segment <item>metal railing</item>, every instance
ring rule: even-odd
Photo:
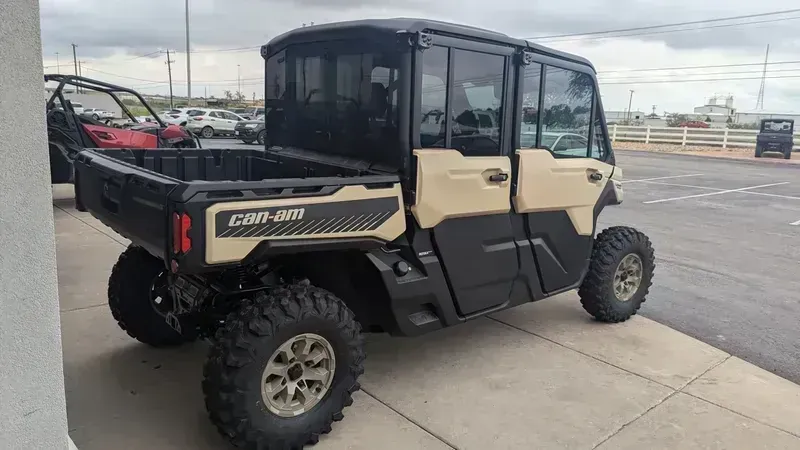
[[[609,132],[612,142],[641,142],[647,144],[656,144],[661,143],[685,146],[689,145],[706,146],[718,146],[722,148],[734,147],[747,148],[755,148],[757,135],[760,131],[747,129],[668,127],[632,126],[615,125],[609,126]],[[794,134],[796,144],[800,144],[800,132]],[[793,149],[800,149],[800,145],[795,145]]]

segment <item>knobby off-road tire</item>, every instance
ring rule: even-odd
[[[342,410],[353,403],[352,393],[360,389],[357,379],[363,372],[364,351],[360,325],[354,319],[353,313],[336,297],[327,291],[304,283],[277,288],[268,293],[261,293],[253,300],[245,301],[241,308],[228,316],[225,326],[218,331],[216,344],[212,347],[204,369],[203,391],[210,418],[220,432],[237,447],[258,450],[297,449],[316,443],[321,435],[330,432],[332,423],[343,418]],[[318,402],[292,417],[282,416],[272,410],[271,398],[275,400],[274,392],[282,392],[284,380],[269,384],[267,390],[263,391],[268,370],[276,359],[289,361],[289,355],[281,352],[292,340],[304,335],[322,337],[333,352],[333,377],[324,395]],[[295,366],[288,362],[287,374]]]
[[[156,258],[140,247],[131,245],[122,253],[112,269],[108,285],[108,303],[113,316],[120,326],[129,336],[153,347],[170,347],[194,340],[196,336],[193,329],[184,329],[181,335],[168,325],[163,314],[159,313],[154,305],[153,288],[155,282],[166,269],[162,261]],[[164,294],[161,299],[167,306],[172,300]]]
[[[651,285],[655,267],[654,250],[647,236],[633,228],[617,226],[602,231],[595,240],[588,272],[578,291],[583,308],[599,321],[614,323],[625,321],[635,314],[645,300]],[[637,260],[641,270],[638,285],[620,298],[615,289],[615,280],[618,270],[630,261],[635,268]]]
[[[761,147],[757,145],[755,152],[755,157],[758,158],[762,157],[762,153],[763,151]]]

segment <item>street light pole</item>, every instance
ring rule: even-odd
[[[630,90],[629,104],[628,107],[628,119],[629,125],[631,120],[632,114],[631,108],[633,93],[634,95],[634,90]]]
[[[59,56],[59,52],[55,52],[55,53],[57,60],[57,73],[60,74],[60,65]]]
[[[186,38],[186,49],[187,71],[187,95],[188,103],[191,104],[191,73],[190,50],[190,39],[189,16],[189,0],[185,0],[185,16]]]
[[[237,100],[238,98],[240,102],[241,100],[241,83],[240,70],[240,66],[241,65],[237,64]]]

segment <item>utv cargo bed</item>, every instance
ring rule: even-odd
[[[280,252],[282,247],[296,253],[303,244],[310,250],[335,247],[339,241],[348,245],[378,246],[402,233],[405,223],[400,213],[402,202],[398,177],[373,171],[362,161],[343,158],[321,160],[320,156],[292,150],[272,151],[241,149],[86,149],[76,157],[76,198],[79,204],[99,220],[130,241],[183,272],[195,273],[222,266],[238,264],[252,252]],[[303,236],[315,235],[313,243],[303,242]],[[323,234],[331,239],[318,239]]]

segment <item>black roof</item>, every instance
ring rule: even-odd
[[[399,33],[413,33],[425,31],[462,36],[468,38],[509,46],[527,48],[534,52],[586,65],[594,71],[594,66],[585,58],[512,37],[505,34],[494,31],[471,26],[432,20],[409,18],[393,18],[391,19],[372,19],[338,22],[309,26],[295,29],[275,37],[262,47],[262,56],[266,57],[289,45],[330,40],[352,38],[356,36],[361,39],[390,39]]]

